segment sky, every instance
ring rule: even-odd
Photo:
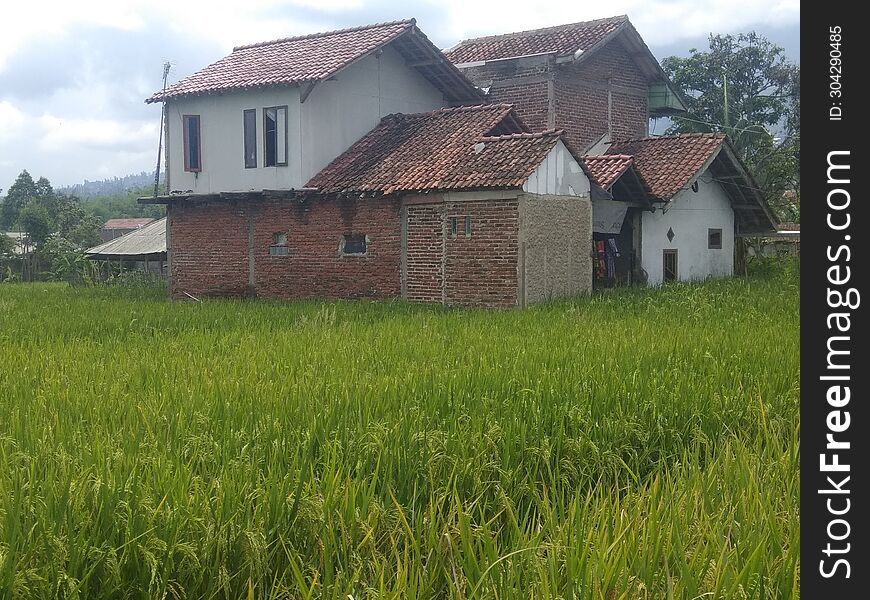
[[[799,0],[610,0],[606,2],[551,0],[547,2],[524,0],[276,0],[32,0],[0,4],[0,189],[7,190],[23,168],[35,177],[46,176],[56,187],[145,171],[153,172],[157,154],[160,106],[144,104],[144,99],[161,86],[162,63],[171,62],[170,84],[224,56],[236,45],[371,23],[415,17],[420,28],[438,46],[447,49],[463,39],[626,14],[659,60],[670,55],[687,55],[690,48],[705,48],[708,34],[756,31],[785,48],[788,58],[799,63]]]

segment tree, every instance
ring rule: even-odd
[[[12,228],[17,224],[19,213],[28,200],[36,196],[38,192],[36,184],[27,170],[23,170],[9,189],[0,209],[0,229],[4,230],[8,230]]]
[[[19,212],[19,222],[22,230],[26,232],[37,248],[43,245],[53,231],[53,225],[51,217],[43,202],[38,198],[31,198]]]
[[[787,209],[789,219],[799,218],[799,110],[800,68],[786,59],[784,49],[753,32],[735,35],[709,35],[709,51],[690,50],[690,57],[671,56],[663,60],[662,66],[675,85],[683,92],[687,113],[676,117],[668,133],[689,132],[726,132],[740,156],[748,165],[771,205],[785,211],[789,203],[783,201],[787,191],[798,194],[797,213],[794,205]],[[779,133],[781,137],[775,138],[772,131]]]

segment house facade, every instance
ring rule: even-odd
[[[553,297],[588,292],[594,282],[608,285],[727,275],[734,266],[727,258],[736,232],[766,226],[754,209],[765,210],[746,172],[736,168],[726,141],[717,137],[715,149],[698,148],[699,138],[668,145],[651,143],[645,136],[650,115],[670,114],[682,108],[653,56],[625,17],[461,42],[445,56],[409,19],[236,47],[230,55],[153,95],[148,101],[165,104],[168,195],[141,201],[166,204],[170,291],[173,297],[224,296],[402,298],[419,301],[489,306],[519,306]],[[719,230],[721,249],[702,260],[696,251],[709,230]],[[738,179],[740,207],[755,219],[737,218],[737,193],[722,187],[719,175]],[[662,177],[682,181],[675,189],[660,186]],[[687,183],[701,190],[680,196]],[[682,180],[687,156],[693,170]]]

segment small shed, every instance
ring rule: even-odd
[[[100,236],[103,241],[109,241],[125,235],[131,232],[142,228],[155,221],[153,218],[114,218],[106,221],[102,227],[100,232]]]
[[[126,234],[84,251],[92,260],[116,261],[124,265],[140,268],[148,272],[162,273],[167,257],[166,232],[166,218],[164,217]]]

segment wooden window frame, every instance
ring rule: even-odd
[[[289,110],[288,105],[278,105],[263,108],[263,131],[264,167],[279,167],[288,166],[290,149],[289,148]],[[275,165],[266,164],[268,159],[268,153],[267,146],[268,142],[267,133],[267,111],[272,109],[283,110],[285,115],[284,122],[284,142],[285,154],[283,163],[278,161],[278,152],[277,135],[279,135],[276,122],[276,134]]]
[[[201,116],[197,114],[184,114],[182,117],[183,141],[184,167],[184,171],[197,173],[202,171],[202,162],[203,164],[202,149]],[[198,135],[197,136],[197,156],[199,164],[197,168],[190,168],[190,159],[189,121],[194,118],[196,119]]]
[[[724,241],[722,228],[708,228],[708,249],[714,249],[721,250],[723,247],[723,241]],[[714,245],[711,240],[711,236],[718,231],[719,241],[718,245]]]
[[[466,215],[464,219],[464,233],[466,237],[471,237],[472,233],[472,218],[470,215]]]
[[[663,282],[674,281],[679,281],[679,274],[678,249],[663,249],[662,257],[663,275],[662,280]],[[673,278],[668,280],[667,275],[667,256],[673,256],[674,258]]]
[[[246,169],[257,168],[258,164],[257,124],[256,109],[243,109],[243,164]],[[248,164],[247,127],[248,123],[247,116],[252,113],[253,114],[253,118],[251,122],[253,129],[253,165]]]

